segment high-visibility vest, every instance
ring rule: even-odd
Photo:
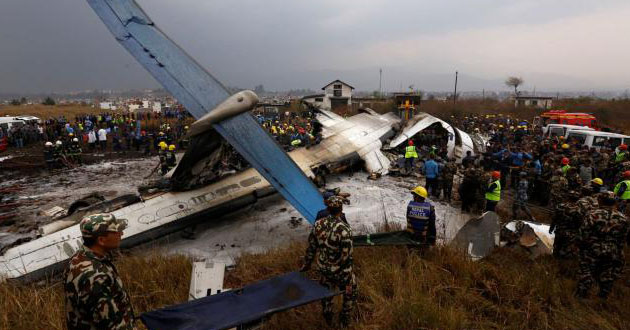
[[[571,167],[570,165],[566,165],[561,168],[563,173],[563,175],[567,175],[566,174]]]
[[[496,184],[496,188],[491,192],[486,192],[485,197],[487,200],[494,201],[500,201],[501,187],[500,180],[497,180],[497,181],[490,183],[488,187],[489,187],[493,184]]]
[[[626,158],[626,152],[617,152],[615,158],[615,162],[618,163],[624,162]]]
[[[405,158],[418,158],[418,157],[415,146],[407,146],[406,149]]]
[[[625,180],[620,182],[615,186],[614,191],[615,195],[617,194],[622,184],[625,184],[626,186],[625,190],[621,197],[620,196],[621,200],[630,200],[630,180]]]

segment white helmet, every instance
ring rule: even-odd
[[[45,143],[45,146],[53,146],[53,143],[49,141]]]
[[[74,142],[78,142],[78,138],[73,138],[72,142],[73,141]]]
[[[55,144],[58,146],[61,146],[63,144],[62,141],[58,140],[58,142],[57,140]]]

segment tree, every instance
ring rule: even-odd
[[[54,100],[50,97],[47,97],[42,104],[45,105],[50,106],[54,106],[56,104]]]
[[[11,100],[10,104],[14,106],[18,106],[22,104],[21,103],[20,100],[16,99],[12,99],[14,100]]]
[[[518,96],[518,92],[517,88],[524,83],[524,80],[522,78],[513,76],[510,76],[505,82],[506,85],[510,87],[513,87],[515,92],[515,96]]]

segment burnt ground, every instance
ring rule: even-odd
[[[96,193],[107,199],[127,194],[135,194],[138,188],[159,162],[157,156],[145,156],[141,153],[131,152],[83,153],[83,165],[72,168],[59,169],[51,171],[47,169],[44,161],[42,147],[32,146],[20,150],[13,149],[0,155],[0,248],[16,241],[34,237],[39,226],[52,222],[55,218],[45,215],[45,211],[57,206],[66,209],[75,201],[88,195]]]

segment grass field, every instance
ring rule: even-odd
[[[355,249],[355,261],[360,291],[355,329],[624,329],[630,322],[630,279],[626,274],[617,284],[608,302],[593,298],[581,301],[573,297],[576,263],[572,262],[561,263],[548,257],[533,261],[513,250],[500,249],[483,261],[472,262],[458,252],[447,248],[436,248],[422,257],[401,247],[363,247]],[[163,257],[156,254],[148,257],[123,256],[117,263],[133,302],[137,314],[187,300],[192,262],[187,258],[177,256]],[[53,282],[33,285],[0,284],[0,329],[63,329],[64,306],[61,284]],[[294,243],[283,248],[263,254],[242,256],[234,270],[227,273],[224,287],[234,288],[297,269],[305,245]],[[264,329],[327,329],[321,315],[320,303],[314,303],[293,310],[274,315],[264,325]],[[336,298],[336,306],[340,306],[340,298]],[[313,279],[316,273],[308,273]]]
[[[90,106],[86,106],[71,104],[73,105],[57,105],[53,106],[37,105],[6,106],[0,106],[0,117],[8,115],[10,116],[25,115],[30,115],[35,116],[43,120],[51,118],[56,118],[60,116],[65,116],[68,120],[78,115],[89,114],[97,114],[103,112],[102,110]]]

